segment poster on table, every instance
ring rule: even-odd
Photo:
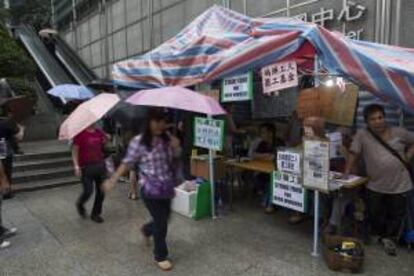
[[[296,62],[292,60],[293,61],[289,61],[277,63],[264,67],[261,70],[262,79],[263,93],[267,95],[277,94],[280,90],[292,87],[298,86],[298,81],[297,66]]]
[[[273,191],[272,198],[272,202],[276,205],[300,212],[307,212],[307,200],[306,189],[302,185],[301,181],[300,176],[290,173],[285,172],[275,171],[272,178],[273,182],[272,185]]]
[[[277,154],[277,170],[283,172],[287,172],[297,174],[301,174],[301,154],[297,152],[289,151],[278,151]]]
[[[198,147],[209,149],[216,151],[222,151],[223,147],[224,135],[224,120],[218,120],[200,117],[196,117],[194,121],[194,145]]]
[[[253,91],[253,75],[252,71],[247,73],[238,75],[226,78],[222,80],[222,93],[221,102],[229,102],[246,101],[252,99]]]
[[[304,140],[304,147],[303,168],[304,172],[303,176],[304,178],[303,183],[305,187],[310,189],[324,191],[329,191],[329,172],[330,158],[329,154],[330,150],[330,145],[329,141],[313,140]]]

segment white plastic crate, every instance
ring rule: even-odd
[[[195,214],[196,208],[197,191],[194,191],[188,192],[184,190],[179,187],[178,186],[175,190],[176,195],[174,199],[172,201],[172,210],[184,216],[191,218],[193,218]]]

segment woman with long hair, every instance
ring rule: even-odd
[[[139,182],[141,190],[141,196],[153,220],[145,225],[140,229],[146,241],[152,237],[154,241],[154,257],[157,264],[160,269],[166,271],[172,269],[173,265],[168,259],[168,250],[166,240],[168,229],[168,222],[171,210],[171,200],[175,194],[175,187],[177,183],[175,164],[179,160],[181,153],[180,143],[178,138],[167,132],[166,118],[165,113],[158,109],[153,109],[149,111],[147,122],[142,133],[131,140],[126,156],[117,170],[110,179],[105,182],[104,187],[105,191],[111,190],[118,181],[120,177],[132,169],[136,169],[139,176]]]

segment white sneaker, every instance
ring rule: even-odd
[[[8,241],[1,241],[0,244],[0,249],[4,249],[10,246],[12,244]]]

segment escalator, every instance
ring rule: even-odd
[[[44,43],[37,34],[35,30],[31,27],[26,25],[22,25],[15,29],[15,33],[27,50],[38,66],[40,70],[43,74],[49,83],[52,87],[56,86],[60,84],[70,83],[74,83],[73,78],[64,70],[59,62],[53,54],[49,50]]]
[[[55,48],[55,53],[57,57],[61,63],[77,82],[81,85],[86,85],[97,79],[96,75],[82,60],[67,44],[65,41],[58,36],[54,36]]]

